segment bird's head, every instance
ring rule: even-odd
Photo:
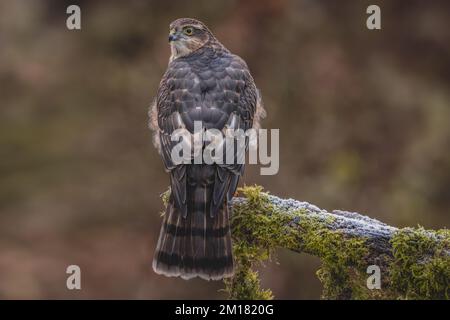
[[[172,54],[170,60],[172,60],[182,56],[185,56],[199,49],[209,42],[216,40],[211,32],[205,24],[195,19],[187,18],[181,18],[174,21],[170,24],[169,39]]]

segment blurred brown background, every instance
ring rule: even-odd
[[[167,65],[169,54],[167,39],[169,22],[180,17],[196,17],[205,22],[228,48],[246,60],[263,95],[268,115],[263,127],[280,128],[281,150],[280,172],[275,176],[260,176],[258,167],[249,167],[242,182],[262,185],[274,194],[308,201],[326,209],[342,209],[358,211],[400,227],[422,225],[428,228],[441,228],[450,226],[450,3],[446,1],[320,1],[316,0],[190,1],[14,1],[0,0],[0,298],[224,298],[221,282],[187,281],[156,276],[151,269],[151,261],[159,230],[162,205],[158,195],[168,187],[168,179],[147,127],[147,110]],[[263,286],[272,288],[277,298],[320,298],[321,286],[315,275],[319,259],[280,250],[277,260],[261,268]],[[66,6],[79,3],[82,11],[82,31],[69,31],[66,27]],[[369,31],[365,26],[368,4],[379,4],[382,11],[382,31]],[[82,268],[82,291],[66,290],[66,266],[76,264]]]

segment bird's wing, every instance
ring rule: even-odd
[[[258,93],[253,79],[245,62],[239,57],[232,55],[211,63],[207,69],[196,67],[195,63],[188,63],[182,59],[178,59],[172,62],[161,81],[156,102],[156,109],[157,121],[155,120],[157,128],[156,144],[159,148],[166,169],[171,175],[171,188],[176,207],[182,210],[184,216],[186,215],[187,179],[189,174],[188,165],[173,163],[171,156],[172,149],[179,142],[171,140],[171,135],[175,130],[186,127],[192,133],[194,121],[201,121],[205,127],[222,130],[226,128],[245,131],[253,127],[258,101]],[[226,198],[231,199],[236,189],[239,179],[244,169],[244,164],[238,162],[238,158],[242,156],[242,151],[239,155],[236,147],[231,151],[234,158],[233,164],[219,164],[215,166],[214,178],[208,188],[212,188],[210,212],[212,217],[220,209]],[[248,145],[248,138],[245,139],[244,158]]]
[[[180,77],[180,72],[177,68],[169,67],[162,79],[159,87],[154,110],[152,113],[154,119],[152,122],[157,128],[156,132],[155,143],[162,157],[166,171],[170,171],[171,191],[171,195],[175,202],[175,207],[181,210],[184,216],[187,214],[186,195],[186,165],[174,163],[171,154],[174,147],[179,141],[171,141],[171,136],[174,131],[178,129],[183,129],[185,126],[176,107],[177,101],[177,97],[182,92],[174,92],[173,87],[173,81]]]
[[[219,85],[229,91],[234,91],[238,97],[234,110],[229,116],[226,127],[235,130],[241,130],[245,131],[253,127],[255,115],[258,103],[258,92],[253,79],[246,64],[240,57],[233,55],[230,65],[225,69],[226,75],[223,80],[219,81]],[[248,149],[248,137],[245,137],[245,149],[238,151],[237,144],[233,147],[232,151],[227,147],[225,153],[233,152],[234,163],[230,164],[225,163],[218,166],[214,185],[213,200],[213,206],[218,208],[223,202],[226,195],[229,201],[233,196],[236,190],[240,177],[243,173],[245,165],[241,161],[237,161],[243,157],[245,161],[245,153]]]

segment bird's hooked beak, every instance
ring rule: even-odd
[[[179,37],[176,32],[175,30],[172,30],[169,35],[168,39],[169,43],[175,41],[179,39]]]

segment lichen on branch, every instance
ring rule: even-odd
[[[322,263],[316,274],[323,285],[322,298],[329,299],[450,299],[450,231],[446,229],[436,231],[426,230],[421,227],[399,229],[358,213],[338,210],[328,212],[308,203],[290,199],[282,199],[264,192],[261,186],[247,186],[238,190],[241,196],[233,199],[231,203],[232,208],[231,223],[235,264],[235,273],[233,277],[225,280],[225,291],[230,299],[272,299],[273,295],[270,289],[261,288],[259,276],[255,268],[273,258],[277,248],[284,248],[299,253],[310,254],[319,257]],[[381,271],[381,289],[369,289],[367,285],[367,267],[377,265]],[[163,193],[163,200],[167,201],[170,191]]]
[[[398,229],[357,213],[336,210],[330,213],[311,204],[290,199],[281,199],[264,192],[260,186],[248,186],[239,190],[243,197],[233,199],[232,228],[236,266],[236,273],[234,277],[225,281],[225,290],[231,299],[271,299],[273,295],[270,290],[261,288],[255,267],[271,258],[276,249],[280,247],[317,256],[321,259],[322,264],[317,274],[324,287],[322,298],[331,299],[392,299],[403,298],[426,299],[449,299],[450,261],[449,230],[434,231],[417,228]],[[370,290],[367,286],[367,268],[371,265],[378,265],[382,271],[382,288]]]
[[[406,228],[398,231],[391,240],[394,257],[389,269],[393,288],[401,294],[401,298],[416,299],[450,299],[450,230],[445,229],[437,231],[426,230],[420,227],[418,228]]]

